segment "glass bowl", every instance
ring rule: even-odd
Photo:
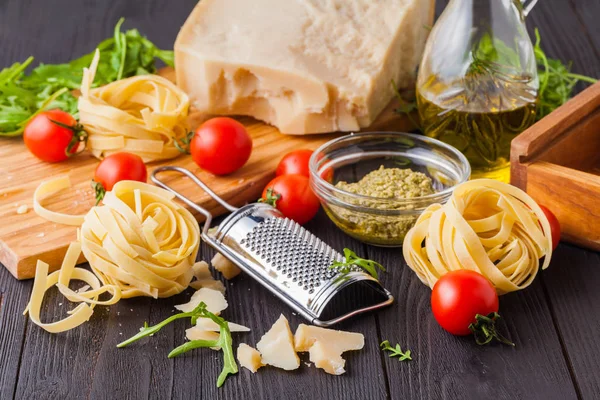
[[[415,134],[395,132],[370,132],[348,135],[329,141],[316,150],[309,161],[311,186],[330,219],[345,233],[367,244],[389,247],[400,247],[407,232],[414,224],[424,209],[435,203],[445,203],[449,198],[455,186],[468,180],[471,172],[470,166],[464,155],[456,149],[438,140]],[[381,198],[352,193],[334,186],[339,182],[358,182],[362,177],[379,167],[409,169],[426,174],[432,180],[435,193],[415,198]]]

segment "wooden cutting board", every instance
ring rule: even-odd
[[[49,199],[44,203],[51,210],[72,214],[84,214],[95,204],[94,194],[90,184],[98,160],[89,153],[85,152],[64,162],[53,164],[42,162],[30,154],[20,138],[0,138],[0,248],[0,261],[17,279],[25,279],[34,277],[36,263],[39,258],[50,264],[52,270],[59,268],[69,243],[76,239],[76,227],[49,222],[37,215],[32,208],[33,193],[41,181],[64,174],[70,177],[72,188]],[[148,164],[149,173],[156,167],[164,165],[176,165],[189,169],[213,189],[220,196],[230,203],[238,206],[258,199],[264,187],[274,175],[276,165],[285,153],[300,148],[314,149],[340,134],[297,136],[281,134],[276,128],[251,118],[243,117],[239,119],[246,127],[253,140],[253,151],[250,159],[244,167],[235,173],[225,177],[217,177],[198,168],[189,155],[182,155],[176,159]],[[222,214],[226,211],[188,179],[175,175],[171,177],[165,174],[165,180],[180,192],[216,215]],[[413,128],[409,120],[394,113],[396,105],[393,101],[368,130],[388,130],[405,131]],[[24,214],[18,214],[17,209],[24,204],[29,210]],[[160,74],[172,78],[173,70],[165,69]],[[195,114],[192,119],[195,126],[203,119]],[[199,221],[202,216],[195,214]]]

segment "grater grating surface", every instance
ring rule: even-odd
[[[241,242],[242,246],[252,255],[281,279],[286,279],[312,295],[325,281],[332,279],[338,272],[330,267],[334,261],[343,261],[342,255],[337,252],[308,231],[292,220],[273,217],[254,227]],[[360,271],[355,266],[353,271]]]

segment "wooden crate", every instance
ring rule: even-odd
[[[524,132],[512,141],[511,152],[511,183],[526,191],[539,203],[549,208],[561,222],[562,240],[595,250],[600,250],[600,81],[584,91]]]

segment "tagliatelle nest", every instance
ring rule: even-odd
[[[456,187],[452,196],[445,205],[435,204],[428,207],[405,237],[403,248],[404,257],[409,267],[415,271],[421,281],[432,288],[439,278],[450,271],[464,269],[472,270],[480,273],[490,280],[499,294],[520,290],[530,285],[540,268],[540,259],[544,257],[542,269],[548,267],[552,253],[552,245],[550,225],[543,211],[531,197],[518,188],[495,180],[481,179],[467,182]]]
[[[89,69],[85,68],[81,88],[81,94],[78,103],[80,121],[89,135],[87,145],[92,154],[100,159],[116,152],[125,151],[139,155],[146,162],[174,158],[180,154],[174,142],[184,138],[189,130],[187,119],[189,108],[189,98],[185,93],[170,81],[157,75],[141,75],[119,80],[98,88],[91,89],[99,59],[98,50]]]
[[[80,234],[81,248],[93,271],[104,284],[119,286],[123,298],[139,296],[168,297],[181,292],[187,288],[193,276],[193,266],[199,249],[200,233],[198,224],[189,211],[173,201],[174,194],[145,183],[130,181],[121,181],[116,184],[103,200],[103,206],[93,207],[85,217]]]

